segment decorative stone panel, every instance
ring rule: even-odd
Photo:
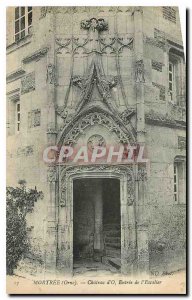
[[[21,94],[24,94],[29,92],[33,90],[35,90],[35,73],[34,72],[27,74],[23,79],[22,77],[21,84]]]
[[[176,23],[176,10],[172,7],[168,6],[164,6],[162,7],[163,13],[163,17],[168,20],[174,23]]]
[[[159,90],[159,99],[161,100],[165,100],[165,86],[152,82],[152,84],[153,86],[158,88]]]
[[[178,148],[181,150],[185,150],[186,148],[186,138],[181,136],[178,136]]]
[[[148,36],[144,37],[144,43],[148,44],[152,46],[157,47],[163,50],[167,49],[166,48],[165,45],[165,41],[162,41],[164,40],[157,38],[146,37]]]
[[[28,113],[28,127],[31,128],[35,127],[40,126],[41,111],[39,109],[35,109]]]
[[[21,147],[20,146],[17,150],[17,156],[28,156],[33,155],[34,150],[32,145],[28,145],[30,146],[23,147],[23,148]]]
[[[162,67],[164,65],[160,62],[159,62],[152,60],[152,69],[156,70],[157,71],[162,72]]]

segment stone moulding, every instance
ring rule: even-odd
[[[16,88],[18,89],[15,89],[9,92],[6,93],[8,94],[6,94],[9,99],[10,100],[14,102],[18,101],[20,97],[20,88]]]
[[[102,175],[105,179],[105,176],[111,178],[110,174],[114,175],[111,177],[119,178],[124,177],[127,181],[127,193],[126,191],[127,199],[127,204],[128,206],[133,205],[135,198],[135,181],[133,168],[129,166],[122,166],[100,165],[95,165],[85,166],[81,165],[83,166],[75,166],[61,167],[59,176],[60,178],[59,182],[61,186],[60,199],[59,203],[61,207],[65,207],[67,202],[67,188],[68,182],[70,177],[76,176],[76,177],[80,176],[85,173],[89,175],[89,174]]]
[[[17,68],[19,69],[15,70],[12,72],[8,74],[7,73],[6,79],[7,83],[9,83],[16,80],[20,78],[25,74],[25,70],[21,69],[23,68]]]
[[[24,64],[30,63],[30,62],[35,60],[36,61],[40,60],[42,57],[46,55],[49,49],[48,47],[44,47],[25,57],[22,61]]]
[[[108,132],[114,132],[117,136],[120,143],[134,143],[135,139],[135,138],[131,129],[123,128],[122,127],[118,122],[119,121],[115,122],[114,117],[112,120],[111,116],[103,112],[86,112],[88,113],[75,120],[75,118],[72,123],[67,125],[66,128],[62,129],[58,138],[58,142],[61,143],[61,142],[66,144],[71,145],[77,142],[77,138],[78,139],[80,134],[83,134],[84,130],[89,127],[94,125],[95,124],[99,124],[105,127],[110,131]]]
[[[154,125],[158,125],[165,126],[173,128],[185,128],[186,126],[186,122],[182,120],[175,120],[174,118],[167,114],[165,115],[158,113],[153,110],[150,110],[149,112],[145,114],[145,119],[146,123],[152,124]]]
[[[95,13],[95,14],[103,12],[111,12],[115,14],[121,12],[133,12],[134,9],[137,10],[142,10],[142,8],[141,7],[137,7],[125,6],[109,6],[107,7],[101,6],[58,6],[42,6],[40,12],[40,19],[45,18],[48,12],[49,13],[62,13],[66,14],[85,13]]]
[[[133,38],[131,37],[125,37],[127,38],[113,36],[112,37],[106,38],[98,38],[98,42],[100,43],[100,47],[99,49],[95,49],[89,50],[91,49],[86,48],[90,42],[88,38],[86,38],[81,42],[79,42],[78,38],[72,37],[63,39],[59,37],[56,38],[55,41],[58,46],[59,47],[55,50],[57,54],[61,54],[63,49],[65,49],[67,53],[78,54],[78,49],[81,48],[83,49],[85,54],[97,53],[100,54],[106,54],[106,50],[107,48],[111,49],[111,54],[116,54],[117,56],[122,52],[125,47],[131,50],[133,49]]]

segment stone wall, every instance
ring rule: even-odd
[[[149,226],[149,235],[150,267],[151,271],[170,272],[185,268],[186,232],[186,209],[185,196],[180,203],[175,203],[174,196],[174,178],[173,166],[174,160],[177,155],[186,156],[185,149],[181,150],[178,146],[178,136],[184,136],[184,131],[165,127],[151,126],[147,126],[146,144],[148,157],[150,158],[150,173],[148,179],[146,197],[148,202],[146,205],[147,209],[146,209]]]
[[[44,199],[35,204],[34,212],[27,217],[28,224],[31,229],[32,252],[36,258],[43,261],[46,243],[48,209],[50,202],[51,187],[47,180],[47,168],[42,159],[43,151],[48,144],[54,143],[55,133],[59,133],[66,121],[66,114],[75,112],[81,93],[80,88],[72,82],[72,77],[77,76],[82,80],[88,70],[91,57],[88,51],[99,51],[102,67],[107,79],[115,83],[111,90],[113,101],[117,111],[121,113],[128,109],[133,109],[133,117],[129,117],[135,132],[141,115],[137,110],[140,104],[140,96],[141,90],[138,86],[142,84],[145,105],[141,112],[145,115],[146,124],[144,130],[147,155],[150,161],[150,173],[148,179],[146,198],[146,212],[148,212],[150,261],[151,269],[160,268],[168,265],[170,270],[174,270],[177,262],[177,266],[184,267],[185,213],[185,203],[175,205],[173,195],[173,164],[175,156],[180,155],[185,156],[185,147],[178,147],[179,138],[185,138],[185,110],[171,103],[168,94],[168,45],[164,40],[170,40],[180,46],[182,52],[182,39],[179,20],[178,9],[175,7],[176,22],[165,18],[162,7],[79,7],[33,7],[33,25],[31,33],[18,43],[14,43],[14,8],[7,8],[7,135],[7,167],[8,171],[7,185],[16,186],[20,179],[25,179],[28,187],[36,188],[44,193]],[[81,22],[93,18],[104,19],[109,25],[99,33],[100,44],[95,40],[97,46],[93,45],[87,30],[81,26]],[[117,139],[114,133],[109,133],[107,128],[103,128],[102,123],[88,128],[81,139],[84,143],[89,135],[102,131],[105,138],[110,137],[110,142]],[[15,121],[15,106],[19,98],[21,105],[21,131],[16,134]],[[142,24],[134,22],[134,13],[140,13],[142,17]],[[97,90],[93,93],[95,101],[101,97]],[[183,69],[182,77],[183,91],[185,78]],[[53,230],[56,231],[56,225],[53,221]],[[141,25],[142,33],[136,25]],[[140,34],[139,42],[141,47],[136,43]],[[55,109],[57,113],[57,121],[55,121]],[[75,47],[73,59],[71,54]],[[138,56],[143,59],[137,61]],[[181,232],[177,231],[180,225]],[[55,196],[55,206],[57,200]]]

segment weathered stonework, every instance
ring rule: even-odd
[[[152,69],[153,69],[157,71],[162,72],[162,68],[163,64],[159,62],[152,60]]]
[[[158,88],[159,90],[159,99],[161,100],[165,100],[165,86],[163,86],[159,84],[152,82],[152,85]]]
[[[28,185],[43,191],[45,201],[35,204],[34,212],[27,218],[28,227],[32,229],[29,233],[33,246],[22,269],[35,275],[50,273],[55,276],[60,271],[63,276],[75,273],[74,240],[73,234],[79,234],[86,239],[85,251],[78,251],[96,259],[104,259],[105,250],[113,254],[118,262],[118,272],[125,274],[150,274],[151,271],[160,270],[173,272],[178,270],[177,260],[180,269],[185,268],[185,226],[185,202],[174,202],[174,162],[184,158],[186,145],[185,134],[186,127],[185,80],[185,69],[183,49],[179,23],[174,21],[174,15],[168,16],[161,7],[46,7],[33,7],[33,33],[18,42],[14,42],[14,34],[11,30],[14,26],[14,20],[9,17],[14,15],[14,7],[8,17],[9,27],[7,52],[8,60],[7,73],[8,125],[8,186],[15,186],[20,178],[24,178]],[[76,150],[83,144],[92,152],[93,146],[124,145],[139,145],[144,146],[149,165],[145,167],[144,163],[138,164],[109,165],[103,161],[99,164],[47,165],[42,159],[44,150],[51,145],[70,145]],[[102,244],[102,234],[111,229],[105,224],[106,212],[100,208],[107,205],[111,220],[115,217],[119,223],[114,225],[119,235],[114,237],[117,251],[102,248],[99,254],[93,251],[96,244]],[[181,85],[180,92],[172,97],[168,94],[169,78],[169,49],[181,57],[179,61],[182,73],[177,75]],[[84,185],[86,197],[81,196],[82,217],[90,213],[89,218],[78,219],[73,213],[78,200],[74,195],[74,185],[79,180],[85,180]],[[107,203],[102,202],[102,188],[110,183],[114,179],[118,187],[111,192]],[[16,105],[20,100],[20,132],[16,132]],[[98,183],[95,195],[87,185],[90,179]],[[94,234],[89,236],[88,224],[93,227]],[[98,212],[96,220],[92,216],[94,210]],[[117,207],[113,208],[113,197],[115,197]],[[73,232],[76,223],[78,228],[77,232]],[[90,221],[96,221],[96,229]],[[180,189],[185,196],[183,184]],[[18,268],[21,273],[23,263]],[[186,182],[184,176],[180,183]],[[16,144],[16,153],[12,150]],[[77,196],[80,189],[77,184]]]
[[[41,111],[38,109],[34,110],[32,110],[32,111],[28,113],[28,127],[31,128],[35,127],[40,126],[41,122]]]
[[[35,60],[36,61],[38,61],[42,57],[46,55],[49,49],[48,47],[43,47],[45,48],[42,48],[29,55],[24,58],[23,57],[23,62],[24,64],[29,63]]]
[[[17,150],[17,156],[29,156],[33,155],[34,151],[33,146],[27,146],[23,148],[19,147]]]
[[[33,72],[29,74],[27,74],[23,79],[22,77],[21,84],[21,94],[24,94],[29,92],[35,90],[35,73]]]
[[[178,136],[178,148],[182,150],[185,150],[186,148],[186,138],[181,136]]]

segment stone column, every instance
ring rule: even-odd
[[[94,184],[93,189],[92,191],[95,215],[94,216],[95,220],[94,239],[94,259],[97,260],[101,260],[101,257],[103,254],[104,245],[103,240],[103,207],[102,188],[102,180],[99,180],[97,179]]]
[[[137,178],[138,196],[136,209],[137,219],[136,229],[137,233],[137,272],[141,275],[147,275],[149,272],[149,254],[148,241],[149,243],[148,236],[148,212],[146,192],[146,187],[147,173],[145,168],[140,168],[137,173]]]
[[[134,23],[135,63],[135,74],[136,96],[136,102],[137,124],[137,143],[141,146],[145,146],[145,102],[144,95],[145,73],[144,55],[143,32],[143,12],[141,7],[136,7],[133,9],[134,19]],[[137,270],[140,274],[145,273],[149,270],[149,261],[148,254],[149,256],[148,245],[148,235],[147,220],[146,216],[147,210],[145,196],[146,198],[144,185],[141,181],[138,175],[139,171],[137,163],[135,167],[136,175],[136,199],[135,203],[136,223],[137,254]]]
[[[135,73],[136,95],[136,100],[137,122],[137,141],[140,143],[144,143],[145,139],[145,119],[144,98],[144,93],[145,73],[145,69],[143,57],[143,28],[142,24],[143,12],[141,7],[135,7],[133,11],[134,17],[134,33],[135,55]]]
[[[56,101],[55,88],[55,76],[56,72],[55,53],[55,16],[54,11],[50,13],[45,16],[49,19],[50,28],[47,39],[49,46],[49,51],[47,57],[46,73],[47,91],[47,146],[54,145],[56,144],[56,122],[55,105]],[[47,202],[47,221],[46,260],[46,272],[51,273],[54,275],[56,271],[57,244],[57,215],[56,190],[56,180],[57,182],[56,166],[52,165],[48,167],[48,188],[49,192]]]
[[[54,276],[56,271],[57,243],[57,234],[56,213],[56,205],[55,201],[56,189],[56,183],[57,179],[56,168],[55,166],[50,166],[48,169],[48,177],[49,191],[49,195],[47,211],[47,227],[46,248],[46,273],[50,273]]]

